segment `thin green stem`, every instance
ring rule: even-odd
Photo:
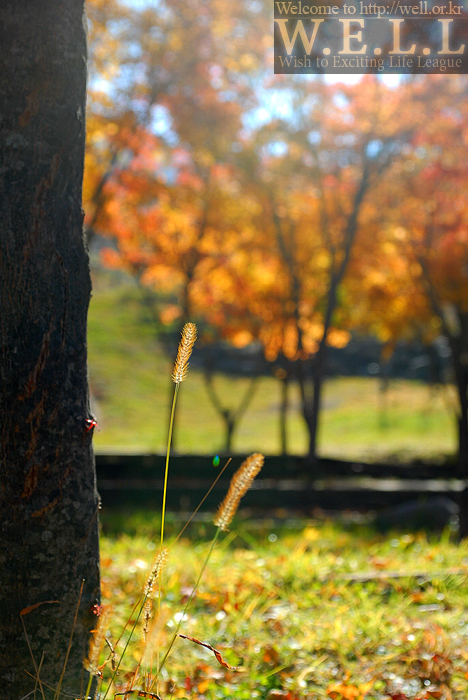
[[[163,550],[164,540],[164,533],[166,506],[167,494],[167,488],[169,467],[170,453],[172,439],[175,411],[175,409],[180,383],[176,381],[175,385],[172,405],[169,426],[167,443],[166,460],[164,480],[161,524],[160,547],[161,554]],[[161,608],[161,571],[162,567],[160,567],[158,578],[158,618],[160,618]],[[159,660],[159,648],[158,646],[157,655],[157,681],[158,685],[157,689],[159,692],[159,673],[160,669]]]
[[[213,489],[216,484],[219,480],[224,472],[231,461],[230,457],[219,473],[209,489],[189,518],[182,529],[177,536],[173,543],[174,545],[180,539],[183,533],[190,523],[198,511]]]
[[[161,671],[174,644],[178,634],[181,624],[185,617],[188,608],[197,590],[204,572],[207,566],[215,545],[218,539],[221,529],[217,528],[209,550],[199,574],[196,582],[187,601],[182,614],[179,620],[175,631],[168,648],[158,669],[158,673]]]
[[[164,481],[162,509],[161,528],[161,535],[160,539],[161,547],[161,552],[163,548],[164,536],[165,517],[166,507],[167,489],[169,465],[170,453],[174,420],[175,409],[179,387],[179,383],[176,383],[175,386],[171,411],[167,444],[166,460]]]
[[[176,382],[175,385],[168,433],[166,459],[164,480],[161,522],[160,547],[162,553],[163,550],[164,540],[164,533],[166,506],[170,451],[171,447],[176,403],[180,382]],[[142,612],[148,596],[146,593],[136,619],[114,672],[103,698],[105,700],[114,680],[133,634]],[[159,572],[158,581],[158,616],[160,615],[161,605],[161,567]],[[157,666],[158,670],[157,677],[159,684],[159,671],[161,667],[159,665],[159,649],[158,654]]]
[[[89,695],[91,688],[93,677],[94,677],[92,673],[89,674],[88,684],[86,689],[85,696],[84,695],[85,700],[88,700]]]

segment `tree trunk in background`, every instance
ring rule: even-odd
[[[321,407],[322,388],[324,378],[325,358],[320,357],[320,365],[318,362],[315,371],[312,381],[313,388],[312,397],[306,408],[306,417],[309,433],[308,462],[313,467],[317,462],[317,445],[319,418]]]
[[[314,358],[311,381],[312,387],[311,397],[306,395],[305,384],[302,390],[303,404],[303,413],[309,432],[309,445],[307,458],[309,465],[313,468],[317,461],[317,443],[321,405],[323,382],[325,377],[328,354],[327,336],[331,323],[332,317],[337,305],[337,290],[346,269],[346,265],[342,264],[342,269],[338,275],[332,275],[328,294],[326,311],[324,315],[324,326],[322,335],[317,352]],[[354,238],[356,228],[353,228],[351,242]]]
[[[458,446],[458,476],[461,478],[467,478],[468,474],[468,380],[468,373],[466,365],[463,362],[464,353],[460,352],[458,355],[453,357],[455,380],[459,402],[459,412],[457,416]],[[452,348],[457,347],[452,342]]]
[[[460,353],[460,357],[453,357],[455,369],[455,378],[459,400],[459,408],[460,412],[457,416],[458,442],[458,466],[457,464],[458,477],[462,479],[467,479],[468,475],[468,373],[466,365],[464,361],[464,353]],[[464,538],[468,537],[468,488],[466,488],[460,495],[459,503],[460,507],[459,526],[459,534],[460,538]]]
[[[225,428],[224,437],[223,452],[229,455],[232,451],[232,446],[234,434],[240,422],[251,402],[258,386],[259,375],[255,375],[251,377],[244,394],[241,399],[237,407],[230,408],[223,405],[216,391],[214,384],[213,370],[209,365],[205,365],[205,370],[203,374],[205,386],[209,398],[213,406],[223,423]]]
[[[286,456],[288,453],[288,444],[287,421],[289,405],[289,385],[290,377],[286,372],[278,379],[281,383],[280,419],[279,421],[280,435],[280,443],[281,455]]]
[[[74,635],[61,690],[74,698],[83,692],[83,663],[90,629],[94,624],[92,610],[99,597],[97,497],[89,413],[86,361],[86,321],[91,288],[87,253],[83,238],[81,200],[85,131],[86,43],[83,21],[83,0],[3,0],[0,6],[0,136],[1,150],[0,173],[0,368],[2,384],[0,407],[2,437],[0,459],[0,512],[2,527],[0,542],[0,685],[3,697],[17,700],[35,690],[35,665],[41,665],[40,680],[57,689],[73,627]],[[83,579],[84,583],[76,624],[74,620]],[[44,685],[44,698],[54,697],[54,692]],[[33,663],[23,628],[24,623],[34,659]]]

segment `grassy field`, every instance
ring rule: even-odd
[[[456,546],[447,535],[428,541],[423,534],[395,534],[385,538],[362,525],[312,521],[265,520],[260,523],[242,521],[241,515],[215,548],[196,594],[183,619],[184,608],[206,555],[214,529],[210,522],[194,523],[177,542],[174,537],[182,523],[171,521],[168,525],[169,554],[161,578],[161,609],[147,635],[156,658],[158,644],[163,655],[175,631],[208,644],[222,654],[219,659],[239,669],[234,671],[220,664],[211,650],[187,639],[178,638],[164,667],[159,688],[161,699],[184,698],[191,700],[331,700],[465,700],[468,696],[468,541]],[[121,523],[104,512],[102,546],[103,602],[115,604],[107,632],[119,660],[137,616],[130,611],[138,604],[158,547],[158,518],[146,512],[126,515],[127,535],[117,535]],[[124,658],[119,676],[120,693],[138,665],[143,650],[140,619]],[[135,689],[144,687],[144,669],[140,667]],[[132,623],[121,633],[128,616]]]
[[[379,535],[366,524],[288,520],[286,514],[259,522],[242,520],[242,512],[215,546],[197,589],[196,584],[216,531],[209,516],[202,516],[178,537],[182,525],[172,513],[166,519],[167,561],[161,572],[160,593],[141,616],[143,592],[160,546],[160,516],[147,512],[104,512],[102,516],[102,599],[109,616],[103,627],[107,641],[100,659],[104,679],[100,698],[127,698],[213,700],[465,700],[468,696],[468,541],[456,545],[449,531],[437,539],[414,533]],[[162,356],[151,324],[145,319],[136,289],[98,289],[89,314],[90,375],[101,429],[95,436],[96,447],[164,449],[172,362]],[[449,395],[415,383],[393,381],[383,397],[376,379],[340,378],[326,383],[319,448],[323,455],[359,458],[434,456],[454,450],[453,420],[448,405]],[[192,369],[180,392],[178,449],[203,453],[217,452],[222,444],[222,426],[207,399],[200,374]],[[235,450],[277,452],[279,388],[273,378],[264,378],[236,437]],[[307,441],[296,407],[289,420],[291,451],[301,454]],[[216,377],[227,401],[235,401],[242,387],[242,381]],[[156,686],[151,684],[158,657],[160,661],[175,639]],[[110,648],[119,667],[109,692],[105,693],[112,671]],[[130,682],[135,691],[126,694]]]
[[[101,430],[95,433],[95,447],[102,450],[109,447],[163,451],[165,446],[172,361],[164,356],[157,342],[154,325],[146,316],[138,290],[131,286],[115,287],[97,284],[90,308],[89,323],[89,366],[94,408]],[[431,457],[455,452],[455,426],[450,389],[434,389],[418,382],[393,381],[383,396],[377,378],[337,378],[326,381],[319,439],[319,453],[324,456],[354,459],[378,459],[396,455],[400,458]],[[191,370],[180,391],[176,447],[180,452],[217,453],[224,445],[222,422],[210,403],[199,371]],[[280,385],[274,378],[265,377],[260,380],[258,390],[234,437],[234,450],[241,453],[256,451],[273,454],[279,451],[279,419]],[[292,392],[288,425],[289,452],[301,455],[306,450],[307,436],[299,410],[298,394]],[[218,376],[215,383],[227,405],[235,406],[247,380]]]

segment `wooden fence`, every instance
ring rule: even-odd
[[[312,473],[307,467],[304,458],[272,456],[266,458],[264,467],[241,504],[257,511],[270,511],[280,509],[309,513],[318,508],[328,511],[359,510],[378,510],[412,500],[422,500],[437,496],[447,496],[459,503],[467,487],[467,481],[456,477],[455,466],[445,463],[440,465],[423,463],[408,465],[369,464],[328,459],[321,459]],[[96,453],[98,487],[104,507],[138,506],[160,509],[165,467],[165,455],[110,451]],[[224,497],[232,474],[242,461],[243,456],[235,456],[219,480],[213,484],[227,460],[221,457],[219,466],[214,466],[212,457],[196,455],[173,455],[170,461],[167,505],[170,510],[194,510],[204,497],[202,510],[213,511]]]

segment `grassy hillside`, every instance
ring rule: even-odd
[[[138,290],[131,286],[113,286],[98,284],[95,288],[89,315],[89,368],[94,410],[101,429],[95,432],[95,448],[100,449],[111,447],[163,451],[165,446],[168,405],[172,391],[171,381],[172,361],[165,357],[158,343],[154,326],[145,313]],[[433,389],[417,382],[393,381],[384,396],[377,378],[336,378],[326,382],[318,450],[324,456],[357,459],[374,459],[396,454],[403,458],[417,456],[428,457],[455,451],[455,422],[450,404],[454,400],[447,389]],[[223,447],[223,425],[208,399],[201,374],[192,368],[179,393],[179,420],[177,428],[177,449],[182,452],[215,453]],[[269,454],[279,451],[279,429],[278,410],[280,398],[279,382],[273,378],[261,378],[255,396],[234,438],[234,450],[240,452],[260,451]],[[301,454],[306,450],[307,435],[298,411],[298,393],[291,392],[292,407],[288,424],[290,453]],[[226,405],[236,405],[247,380],[217,376],[216,383]]]

